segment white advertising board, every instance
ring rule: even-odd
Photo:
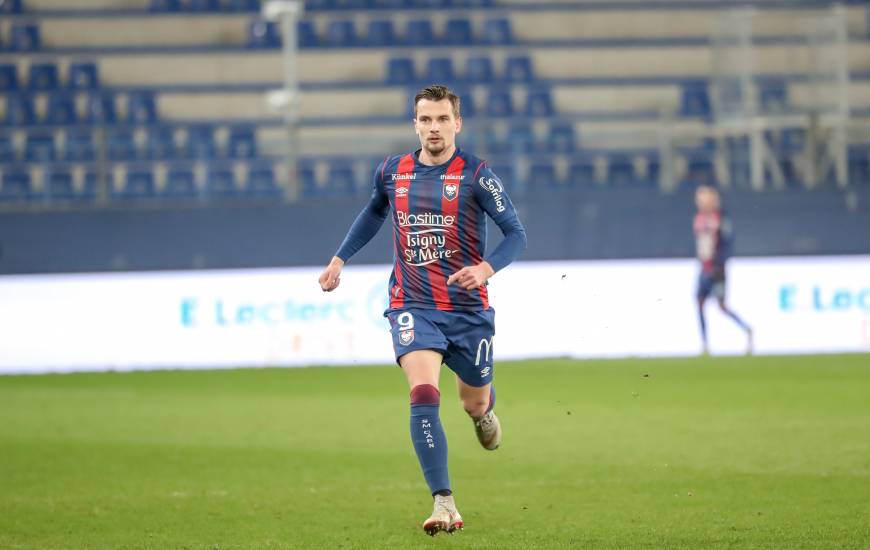
[[[322,293],[317,283],[320,268],[69,275],[2,276],[0,283],[0,373],[247,366],[391,363],[393,357],[387,322],[383,317],[389,266],[346,267],[340,288],[332,293]],[[497,311],[496,359],[508,359],[557,356],[600,357],[687,355],[701,351],[694,295],[697,267],[693,260],[636,260],[628,261],[519,262],[492,278],[491,301]],[[832,257],[734,259],[729,265],[728,302],[755,330],[756,353],[870,352],[870,256]],[[707,308],[712,353],[743,353],[745,346],[743,332],[710,301]]]

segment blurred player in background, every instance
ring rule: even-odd
[[[410,427],[412,443],[435,503],[433,513],[422,525],[430,536],[440,531],[453,532],[464,524],[455,504],[448,473],[447,442],[439,417],[440,393],[438,386],[442,362],[455,372],[463,408],[472,419],[478,439],[485,449],[495,450],[501,442],[501,426],[494,412],[493,359],[494,311],[488,302],[487,279],[516,259],[526,245],[525,231],[503,186],[484,161],[458,149],[454,141],[462,126],[459,98],[444,86],[430,86],[416,94],[414,126],[422,147],[413,153],[389,157],[376,168],[371,199],[352,225],[343,243],[318,280],[324,292],[337,288],[343,264],[375,235],[390,212],[394,231],[394,266],[390,280],[390,304],[385,314],[390,321],[395,357],[405,374],[410,387]],[[505,237],[484,260],[487,215],[495,221]]]
[[[747,340],[747,353],[752,353],[753,343],[753,332],[749,325],[734,312],[728,308],[725,302],[726,278],[726,262],[731,255],[733,244],[733,227],[731,221],[721,210],[719,193],[715,188],[703,185],[696,190],[695,200],[697,209],[693,225],[696,243],[696,253],[701,265],[697,289],[697,304],[704,355],[709,354],[709,349],[704,308],[706,300],[711,294],[715,295],[720,309],[746,332]]]

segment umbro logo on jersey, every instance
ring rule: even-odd
[[[406,187],[398,187],[395,189],[395,193],[397,197],[403,197],[408,195],[409,189]]]

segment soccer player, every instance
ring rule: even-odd
[[[749,325],[727,306],[725,302],[726,276],[725,264],[732,252],[733,240],[733,229],[731,221],[720,209],[720,199],[718,191],[713,187],[702,185],[697,188],[695,198],[697,210],[693,225],[696,243],[696,252],[701,268],[699,275],[696,295],[703,349],[706,356],[709,352],[704,306],[706,300],[712,293],[716,298],[720,309],[746,332],[747,340],[747,353],[751,353],[753,346],[753,332]]]
[[[455,372],[461,403],[472,420],[479,443],[487,450],[497,450],[501,440],[501,426],[494,412],[493,359],[494,311],[488,301],[487,280],[516,259],[526,245],[526,234],[502,183],[482,160],[457,148],[455,140],[461,129],[460,98],[444,86],[435,85],[422,89],[415,97],[413,124],[422,146],[416,152],[386,158],[375,170],[372,197],[352,225],[341,246],[318,280],[324,292],[337,289],[343,265],[375,235],[389,214],[394,234],[394,265],[389,284],[389,308],[384,312],[390,323],[395,356],[410,386],[410,435],[422,472],[435,502],[432,514],[422,525],[429,535],[461,529],[464,523],[455,505],[448,473],[448,451],[446,435],[439,418],[440,394],[438,383],[442,362]],[[505,237],[493,251],[485,255],[487,214],[497,224]]]

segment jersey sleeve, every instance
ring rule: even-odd
[[[335,255],[346,262],[369,242],[377,233],[389,213],[389,200],[383,186],[382,175],[387,159],[376,168],[373,178],[373,190],[369,201],[359,214],[353,223]]]
[[[517,215],[515,208],[499,178],[490,170],[488,166],[484,165],[477,174],[474,184],[475,197],[480,205],[499,227],[504,237],[498,245],[485,259],[491,265],[496,273],[518,258],[527,245],[527,239],[525,230]]]

